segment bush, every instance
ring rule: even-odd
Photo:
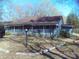
[[[61,37],[68,38],[70,37],[70,34],[66,31],[61,31],[60,34]]]

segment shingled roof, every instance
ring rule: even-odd
[[[58,21],[62,19],[62,16],[45,16],[47,17],[42,17],[35,21],[38,22],[51,22]]]
[[[62,16],[51,16],[41,17],[31,16],[33,17],[28,17],[26,18],[13,21],[6,25],[16,25],[29,24],[34,24],[32,23],[39,24],[37,23],[42,24],[44,23],[47,24],[47,22],[50,23],[54,23],[54,24],[58,21],[62,19]]]

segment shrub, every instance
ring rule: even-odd
[[[70,37],[70,34],[66,31],[61,31],[60,34],[61,37],[68,38]]]

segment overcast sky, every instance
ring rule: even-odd
[[[23,16],[27,13],[27,15],[33,16],[32,15],[32,14],[34,11],[35,10],[39,8],[43,8],[41,9],[45,12],[43,13],[47,13],[49,16],[53,16],[53,14],[57,14],[56,13],[61,15],[66,16],[71,12],[76,12],[74,13],[79,14],[79,6],[78,8],[79,4],[79,0],[3,0],[5,1],[1,4],[4,5],[0,8],[3,8],[3,13],[2,17],[4,21],[8,21],[14,19],[18,19]],[[51,13],[50,8],[52,11],[52,12]],[[54,9],[52,10],[51,8],[52,8]],[[18,15],[21,14],[23,15]],[[17,8],[17,12],[16,10]]]

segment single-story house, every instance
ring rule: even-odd
[[[31,17],[25,19],[17,20],[13,22],[6,24],[7,28],[6,27],[6,31],[12,32],[13,34],[13,32],[16,33],[21,33],[19,32],[24,33],[25,33],[25,29],[28,29],[28,35],[40,36],[45,37],[58,37],[60,35],[60,31],[63,29],[69,30],[72,29],[72,27],[67,26],[69,25],[64,25],[63,18],[62,16],[45,16],[47,17],[42,17],[36,18],[38,17],[34,18],[36,17],[31,18]],[[71,33],[69,31],[67,32]]]

